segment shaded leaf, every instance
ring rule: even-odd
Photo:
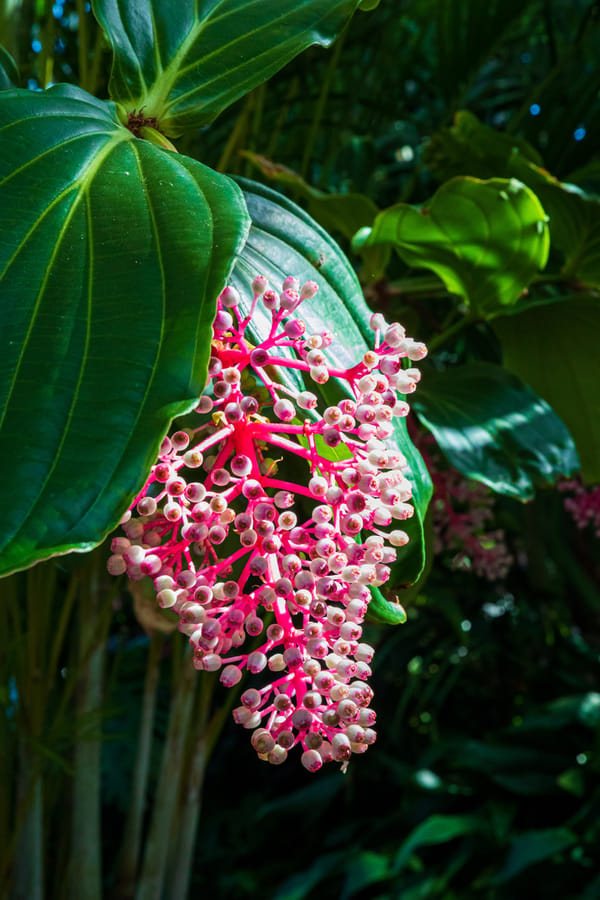
[[[0,91],[7,90],[18,86],[19,82],[19,74],[17,64],[9,52],[4,47],[0,45]]]
[[[390,872],[389,858],[383,854],[365,850],[352,857],[346,869],[346,876],[341,900],[354,896],[365,888],[388,879]]]
[[[517,180],[493,179],[482,181],[469,177],[457,177],[441,186],[428,204],[419,209],[405,204],[398,204],[380,213],[376,218],[371,229],[364,229],[357,234],[354,244],[357,249],[390,242],[407,265],[431,269],[441,278],[449,292],[461,296],[477,315],[490,317],[502,314],[503,308],[513,305],[537,273],[546,264],[549,247],[548,232],[543,208],[534,193]]]
[[[346,850],[322,854],[306,869],[289,877],[279,888],[273,896],[273,900],[303,900],[307,897],[314,896],[313,891],[318,885],[333,875],[338,873],[347,857]]]
[[[290,201],[268,188],[239,178],[238,183],[242,186],[252,224],[248,240],[235,266],[231,282],[239,289],[246,307],[252,295],[251,283],[257,273],[264,274],[276,289],[280,289],[285,276],[292,274],[302,281],[312,279],[320,286],[315,298],[302,302],[302,314],[308,332],[330,330],[336,339],[327,350],[328,359],[335,368],[348,369],[357,363],[371,344],[370,316],[354,271],[338,246],[310,216]],[[414,517],[402,523],[410,538],[409,544],[398,551],[399,567],[403,574],[403,583],[411,583],[417,579],[424,566],[423,520],[431,494],[431,481],[420,454],[409,439],[404,419],[395,418],[393,440],[409,461],[409,476],[413,486]],[[332,379],[321,387],[310,382],[310,390],[320,393],[328,404],[339,398],[344,388],[342,382]],[[249,327],[259,340],[270,328],[270,319],[259,305]],[[281,374],[297,387],[302,385],[301,378],[287,370]]]
[[[555,730],[578,724],[594,729],[600,724],[600,694],[595,691],[573,696],[560,697],[546,704],[539,710],[527,713],[522,719],[519,725],[518,731]]]
[[[416,827],[404,842],[396,854],[392,864],[392,873],[397,874],[406,866],[414,852],[421,847],[442,844],[455,839],[474,832],[485,833],[486,827],[484,820],[477,816],[465,815],[449,815],[437,814],[431,816]]]
[[[597,350],[597,336],[600,331],[600,305],[595,297],[583,296],[523,312],[506,320],[496,319],[494,326],[502,346],[504,365],[550,404],[560,418],[564,421],[573,437],[580,458],[582,475],[588,483],[600,482],[600,367]]]
[[[177,0],[176,11],[171,0],[139,0],[123,3],[118,0],[93,0],[93,9],[113,48],[114,58],[109,87],[111,97],[130,111],[143,109],[146,116],[158,117],[160,130],[169,135],[176,135],[186,129],[208,124],[225,108],[268,78],[311,44],[328,46],[358,5],[358,0],[195,0]]]
[[[215,302],[247,230],[247,214],[238,188],[226,178],[187,158],[136,139],[119,122],[113,105],[95,99],[75,87],[60,86],[43,93],[12,91],[0,94],[0,131],[5,139],[0,165],[0,311],[0,457],[12,460],[11,477],[2,481],[1,574],[72,549],[88,550],[114,527],[144,479],[172,417],[191,408],[204,385]]]
[[[480,481],[499,493],[525,500],[534,497],[536,488],[552,486],[561,475],[571,475],[580,467],[573,441],[567,429],[549,405],[524,384],[500,367],[485,363],[472,363],[435,374],[427,374],[413,400],[413,406],[423,424],[430,430],[449,463],[467,477]]]
[[[510,880],[527,868],[541,862],[570,847],[577,842],[578,838],[573,832],[566,828],[549,828],[526,832],[513,839],[505,865],[494,879],[495,883],[503,883]]]

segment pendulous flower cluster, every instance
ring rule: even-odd
[[[159,604],[177,612],[180,630],[189,636],[196,669],[217,672],[226,687],[238,685],[245,671],[257,677],[256,686],[242,691],[241,704],[233,713],[235,721],[253,732],[251,742],[260,758],[279,765],[294,745],[302,746],[301,762],[310,772],[333,760],[346,765],[352,753],[363,753],[375,739],[372,690],[367,684],[374,649],[362,640],[362,625],[370,599],[370,587],[386,583],[397,550],[409,537],[395,525],[413,514],[406,458],[387,443],[393,432],[392,417],[406,415],[409,407],[401,395],[413,392],[421,374],[410,364],[426,356],[426,346],[407,337],[399,324],[388,325],[380,314],[370,318],[376,344],[349,370],[336,369],[326,358],[333,337],[326,331],[309,334],[297,312],[302,302],[317,295],[317,284],[286,277],[281,293],[271,289],[263,276],[255,277],[249,312],[242,314],[238,291],[228,286],[219,296],[209,367],[209,381],[197,405],[198,424],[164,438],[157,463],[123,523],[124,537],[114,538],[108,566],[110,573],[153,578]],[[347,395],[319,413],[317,396],[305,386],[323,385],[333,377]],[[247,330],[260,302],[271,320],[269,335],[257,347],[251,343]]]

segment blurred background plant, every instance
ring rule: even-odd
[[[104,575],[105,547],[83,562],[78,556],[44,563],[4,582],[1,743],[4,771],[20,770],[15,819],[10,785],[4,780],[0,816],[3,880],[17,897],[184,897],[201,890],[214,897],[337,898],[500,900],[535,897],[592,900],[600,895],[598,865],[600,782],[600,606],[598,538],[594,511],[600,477],[600,397],[596,343],[600,322],[599,91],[600,4],[594,0],[468,0],[384,0],[368,15],[355,16],[330,51],[309,50],[222,114],[213,127],[188,133],[178,148],[223,171],[275,183],[335,236],[354,262],[370,303],[432,347],[431,359],[414,401],[413,437],[426,454],[437,486],[430,513],[428,573],[403,593],[409,622],[393,632],[372,623],[368,639],[378,647],[373,670],[380,738],[367,757],[354,760],[347,773],[310,775],[299,767],[262,767],[227,715],[234,698],[209,674],[190,678],[182,639],[165,617]],[[430,210],[439,184],[463,197],[464,178],[519,178],[550,218],[549,266],[537,275],[542,250],[533,247],[519,286],[506,283],[511,260],[496,259],[485,293],[473,299],[468,256],[454,246],[418,264],[411,211]],[[65,80],[105,97],[110,55],[87,2],[12,1],[1,6],[0,41],[19,63],[21,85],[34,90]],[[491,201],[479,192],[472,203],[488,220]],[[84,832],[65,823],[65,797],[77,823],[87,822]],[[453,224],[436,198],[440,228]],[[554,489],[562,474],[578,479]],[[25,628],[27,605],[36,628]]]

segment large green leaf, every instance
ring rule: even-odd
[[[327,351],[328,359],[338,368],[349,368],[358,362],[371,344],[373,334],[369,326],[369,313],[354,271],[338,246],[310,216],[290,201],[266,187],[240,179],[252,223],[248,240],[235,266],[233,282],[245,298],[252,295],[251,282],[257,273],[264,274],[274,286],[279,287],[286,276],[291,274],[303,280],[310,279],[317,282],[320,290],[313,300],[304,301],[301,313],[309,331],[330,330],[336,339]],[[423,520],[431,494],[431,482],[421,456],[409,439],[404,419],[395,419],[394,441],[409,461],[415,509],[415,516],[402,524],[412,540],[398,551],[400,579],[402,583],[412,583],[417,579],[424,566]],[[270,319],[258,308],[251,324],[258,338],[268,332]],[[332,387],[329,381],[321,390],[325,396]]]
[[[576,186],[558,181],[543,168],[542,160],[530,145],[510,134],[500,132],[482,123],[471,113],[463,110],[456,114],[454,124],[434,134],[425,154],[426,162],[441,179],[468,173],[484,178],[496,175],[520,180],[536,193],[547,215],[553,249],[557,249],[565,258],[560,272],[566,280],[576,280],[593,287],[600,287],[600,198],[586,193]]]
[[[298,174],[285,166],[274,163],[263,156],[249,151],[245,151],[241,154],[259,168],[266,177],[290,188],[300,197],[306,200],[308,211],[313,218],[329,232],[338,233],[351,240],[358,230],[370,224],[379,211],[372,199],[365,194],[357,193],[329,193],[318,189],[309,184]],[[389,261],[391,249],[386,245],[373,247],[366,246],[363,253],[364,265],[360,275],[363,281],[378,279],[382,276]]]
[[[312,43],[328,46],[358,5],[358,0],[175,0],[94,0],[93,8],[113,48],[114,56],[109,95],[130,111],[143,109],[146,116],[158,118],[160,129],[167,134],[176,135],[189,128],[208,124],[225,108],[271,76]]]
[[[120,124],[113,105],[96,100],[77,88],[61,86],[44,93],[13,91],[0,94],[0,131],[3,148],[0,171],[0,458],[11,464],[1,485],[1,575],[57,553],[92,547],[114,526],[142,481],[171,418],[189,408],[204,384],[214,304],[247,232],[247,214],[238,186],[194,161],[137,139]]]
[[[502,345],[505,366],[516,374],[540,396],[546,400],[565,423],[574,438],[581,464],[581,473],[588,483],[600,482],[600,364],[598,354],[598,335],[600,331],[600,305],[597,298],[584,296],[523,312],[506,320],[497,319],[494,325]]]
[[[498,366],[485,363],[472,363],[427,376],[414,398],[413,405],[421,421],[432,433],[450,464],[468,477],[482,482],[497,492],[525,500],[532,498],[537,488],[553,485],[561,475],[570,475],[580,468],[573,440],[567,429],[550,406],[517,378]]]
[[[485,181],[469,177],[457,177],[443,185],[422,209],[399,203],[380,213],[374,221],[372,228],[359,231],[355,239],[355,247],[360,250],[367,246],[391,243],[408,266],[429,268],[440,277],[449,291],[462,297],[476,315],[491,317],[502,313],[504,308],[513,305],[540,269],[544,267],[548,258],[549,242],[545,213],[535,194],[516,179],[492,179]]]

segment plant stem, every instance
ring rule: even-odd
[[[438,349],[443,344],[452,337],[474,321],[474,319],[468,315],[461,318],[444,331],[436,335],[427,342],[428,349],[430,353]]]
[[[179,900],[188,896],[193,863],[193,857],[202,804],[203,789],[207,764],[232,706],[238,695],[238,690],[229,690],[227,701],[219,707],[209,719],[214,692],[217,682],[216,677],[203,673],[193,718],[194,726],[192,754],[180,794],[180,808],[178,812],[179,826],[172,833],[167,900]]]
[[[106,642],[112,604],[101,574],[103,570],[103,557],[96,551],[91,555],[88,580],[81,579],[82,588],[79,600],[79,674],[77,696],[78,733],[75,746],[74,763],[71,851],[69,866],[69,897],[73,900],[100,900],[102,893],[100,774],[101,737],[97,720],[92,726],[86,720],[101,707],[103,695],[103,682]]]
[[[160,900],[163,892],[169,842],[180,783],[183,763],[185,756],[185,744],[188,733],[195,690],[198,680],[194,669],[191,664],[191,647],[187,646],[180,671],[174,673],[178,680],[171,706],[168,731],[163,751],[159,780],[156,792],[149,834],[146,843],[143,863],[136,894],[136,900]]]
[[[39,764],[28,735],[20,734],[19,743],[18,807],[26,812],[17,843],[13,895],[13,900],[43,900],[44,893],[43,886],[44,879],[43,830],[43,787]]]
[[[140,726],[131,797],[115,879],[113,895],[116,900],[134,897],[145,807],[157,690],[164,639],[162,634],[155,632],[151,635],[146,672]]]

